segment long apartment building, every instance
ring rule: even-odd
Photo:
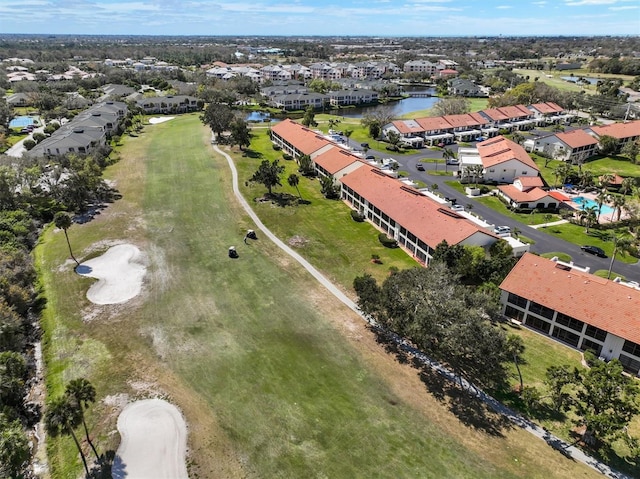
[[[547,335],[569,346],[582,351],[590,350],[603,360],[619,359],[627,372],[636,375],[640,372],[640,289],[637,283],[627,283],[617,278],[610,280],[590,274],[587,268],[579,268],[572,264],[552,260],[526,253],[518,262],[500,286],[502,307],[505,315],[542,334]]]

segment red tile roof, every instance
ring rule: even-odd
[[[510,118],[499,109],[495,108],[493,109],[486,109],[481,111],[481,113],[488,117],[490,120],[495,121],[505,121],[509,119]]]
[[[561,107],[555,103],[551,102],[543,102],[541,103],[532,104],[531,107],[535,109],[539,112],[543,114],[560,113],[565,110]]]
[[[619,139],[623,139],[633,137],[640,136],[640,120],[636,120],[628,123],[615,123],[603,126],[596,126],[589,128],[600,137],[606,135]]]
[[[568,271],[557,267],[555,262],[526,252],[502,283],[500,288],[528,299],[628,340],[640,344],[640,291],[596,276],[573,269]]]
[[[426,132],[437,130],[449,130],[453,128],[443,117],[425,117],[423,118],[419,118],[415,120],[424,130]]]
[[[555,136],[561,141],[568,145],[571,149],[592,145],[597,145],[598,140],[581,128],[567,132],[557,133]]]
[[[527,109],[524,105],[517,105],[513,106],[498,107],[498,110],[510,119],[518,119],[518,118],[531,116],[533,115],[531,111]]]
[[[430,248],[435,248],[441,241],[446,240],[450,245],[457,244],[477,233],[483,234],[493,238],[494,235],[458,214],[423,195],[419,192],[386,175],[375,168],[364,166],[339,179],[343,184],[358,193],[372,205],[376,207],[427,244]]]
[[[556,199],[560,201],[569,201],[572,199],[571,198],[556,190],[553,190],[548,192],[549,195]]]
[[[361,162],[360,158],[341,148],[337,147],[333,147],[327,151],[315,157],[314,162],[330,174],[333,175],[343,169],[355,162]]]
[[[533,177],[534,176],[530,177],[525,176],[523,177],[519,177],[515,178],[514,182],[515,184],[515,180],[518,180],[522,185],[525,188],[540,187],[544,185],[544,183],[541,177],[537,176]]]
[[[309,155],[322,148],[328,145],[333,145],[330,141],[300,124],[290,119],[285,119],[272,127],[271,130],[279,136],[287,141],[304,154]]]
[[[393,126],[402,134],[419,133],[423,133],[424,129],[414,120],[397,120],[392,122]]]
[[[549,195],[547,192],[538,187],[535,187],[522,191],[512,185],[501,185],[497,188],[509,198],[514,201],[519,203],[539,201],[541,199]]]
[[[502,136],[497,136],[491,139],[486,140],[477,144],[477,148],[481,158],[483,166],[487,168],[510,160],[515,159],[535,170],[539,171],[538,167],[522,146]]]
[[[474,128],[475,127],[479,127],[489,122],[480,115],[476,114],[458,114],[456,115],[447,115],[442,117],[446,121],[455,128],[468,127]]]

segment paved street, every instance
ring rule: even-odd
[[[578,266],[588,266],[593,271],[609,268],[611,258],[600,258],[584,252],[578,246],[546,233],[544,228],[536,229],[512,219],[504,216],[474,199],[465,196],[445,183],[454,177],[432,175],[427,172],[437,169],[443,172],[445,168],[444,159],[438,163],[422,163],[426,171],[418,171],[415,165],[424,159],[442,159],[442,151],[425,148],[415,154],[407,155],[400,155],[387,151],[378,151],[370,149],[367,154],[376,156],[378,158],[395,158],[400,165],[399,169],[409,173],[409,178],[419,180],[428,185],[437,184],[439,192],[446,197],[456,198],[457,202],[463,205],[471,204],[473,212],[484,218],[488,223],[498,225],[506,225],[520,230],[523,235],[534,240],[535,244],[531,246],[531,251],[536,253],[557,252],[564,252],[570,255]],[[613,270],[625,276],[627,280],[640,281],[640,263],[628,264],[616,260]],[[351,147],[361,148],[359,143],[350,140]],[[448,147],[457,152],[458,145],[454,144]],[[453,171],[457,167],[449,165],[449,171]]]

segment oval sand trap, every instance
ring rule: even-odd
[[[147,268],[141,263],[142,255],[138,247],[128,244],[121,244],[110,248],[106,253],[99,257],[86,261],[76,268],[78,274],[99,280],[87,290],[87,298],[93,303],[102,305],[109,304],[116,304],[126,302],[140,293],[143,279]]]
[[[184,479],[188,478],[185,459],[187,437],[185,421],[177,408],[171,404],[161,399],[148,399],[132,403],[125,407],[117,420],[117,427],[122,439],[116,454],[112,468],[112,479]]]

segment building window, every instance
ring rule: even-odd
[[[636,343],[626,340],[623,346],[622,350],[632,355],[640,357],[640,345],[636,344]]]
[[[553,310],[531,300],[529,307],[529,311],[535,314],[539,315],[548,319],[553,319],[554,310]]]
[[[551,324],[548,322],[533,316],[528,315],[526,318],[525,323],[528,326],[539,331],[543,332],[547,335],[549,333]]]
[[[556,323],[567,327],[576,331],[581,332],[583,328],[584,324],[583,322],[575,319],[567,315],[558,312],[556,319]]]
[[[607,332],[601,329],[594,326],[588,325],[587,326],[585,330],[585,335],[590,336],[590,337],[603,342],[605,341],[607,334]]]
[[[514,308],[511,306],[506,306],[505,311],[505,315],[510,318],[515,319],[522,322],[525,314],[524,311]]]
[[[552,331],[552,336],[574,347],[577,347],[580,337],[576,334],[562,328],[557,327]]]
[[[588,339],[584,338],[580,347],[580,349],[584,351],[589,350],[593,352],[596,357],[599,357],[602,350],[602,345]]]
[[[514,305],[518,306],[525,309],[528,301],[527,299],[512,293],[509,293],[508,298],[508,302]]]
[[[619,359],[625,371],[629,373],[637,375],[640,370],[640,361],[629,357],[623,354],[620,354]]]

